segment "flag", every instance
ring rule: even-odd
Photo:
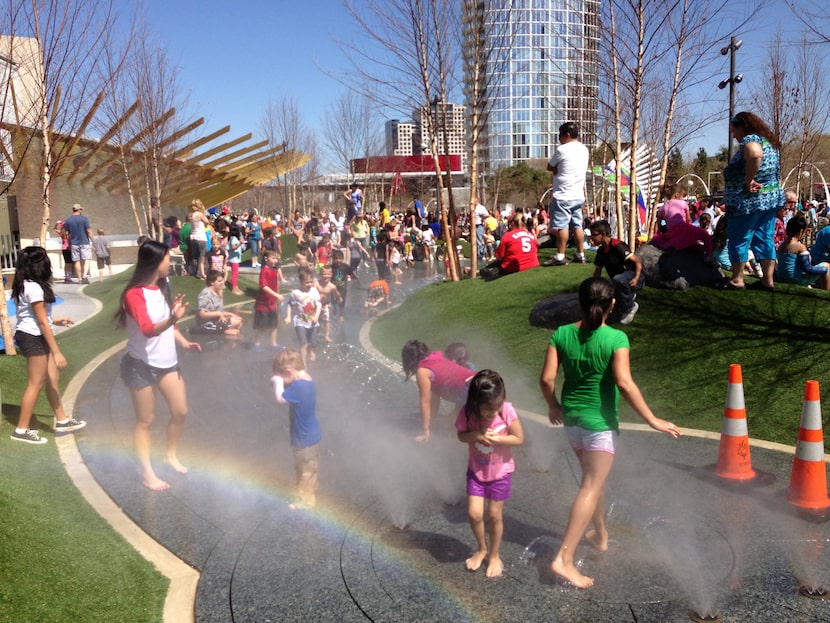
[[[638,218],[640,227],[643,228],[647,225],[647,217],[645,201],[640,185],[636,185],[636,200],[638,211]],[[595,175],[601,177],[610,183],[616,184],[616,170],[609,165],[603,167],[596,166],[590,171]],[[631,183],[630,172],[623,167],[621,170],[620,180],[623,194],[630,194]]]

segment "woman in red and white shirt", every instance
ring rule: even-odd
[[[155,415],[155,388],[157,387],[167,403],[171,416],[167,429],[167,443],[163,461],[176,472],[184,475],[188,469],[178,461],[177,448],[188,410],[184,382],[179,370],[176,347],[177,343],[186,349],[201,351],[199,343],[188,341],[174,325],[185,313],[188,305],[181,293],[171,298],[168,276],[170,264],[169,250],[164,244],[150,240],[139,247],[137,264],[133,275],[121,296],[121,304],[116,317],[119,325],[128,329],[129,336],[125,354],[121,361],[121,376],[130,391],[136,415],[134,442],[142,470],[143,484],[151,490],[158,491],[168,489],[170,485],[156,475],[151,462],[151,428]]]

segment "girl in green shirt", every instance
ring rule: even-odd
[[[575,549],[583,535],[597,550],[606,551],[608,547],[608,533],[605,519],[604,486],[612,467],[619,425],[618,402],[620,393],[638,415],[656,430],[678,437],[681,431],[674,424],[656,417],[649,408],[631,375],[628,338],[623,332],[606,325],[606,320],[614,305],[614,286],[606,279],[595,277],[585,280],[579,287],[579,301],[583,316],[581,321],[558,328],[551,338],[540,379],[541,390],[549,406],[549,420],[554,425],[564,424],[566,435],[580,462],[582,473],[581,485],[571,509],[569,520],[561,547],[551,565],[552,571],[578,588],[587,588],[593,585],[594,579],[583,575],[574,565]],[[555,381],[560,364],[565,374],[561,403],[555,393]],[[586,533],[586,529],[592,521],[594,529]]]

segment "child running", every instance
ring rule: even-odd
[[[52,273],[50,258],[42,247],[26,247],[19,253],[11,292],[17,306],[17,323],[14,338],[26,360],[27,374],[27,384],[21,400],[17,427],[11,435],[11,440],[34,444],[43,444],[48,441],[29,426],[40,390],[45,386],[46,396],[56,418],[55,431],[59,433],[82,429],[87,424],[66,415],[62,403],[59,385],[60,370],[66,367],[67,362],[60,350],[52,330],[52,325],[70,326],[74,323],[70,318],[52,318],[52,304],[57,301],[51,285]]]
[[[608,533],[605,520],[604,485],[612,467],[619,429],[618,401],[620,393],[638,415],[656,430],[678,437],[681,433],[675,424],[656,417],[649,408],[631,375],[629,359],[629,343],[626,334],[607,325],[607,319],[614,306],[614,286],[604,278],[594,277],[581,282],[578,295],[583,319],[573,324],[560,326],[551,337],[540,379],[542,393],[549,406],[549,419],[552,425],[564,424],[565,434],[579,461],[582,471],[580,488],[571,508],[569,520],[561,546],[551,565],[552,572],[579,588],[588,588],[594,584],[593,578],[583,575],[574,564],[575,549],[583,536],[599,551],[608,550]],[[565,374],[561,403],[555,395],[555,384],[560,362]],[[592,522],[594,529],[586,533],[587,525]]]
[[[314,508],[316,501],[320,442],[322,437],[321,428],[316,415],[316,385],[306,370],[302,355],[297,350],[285,349],[277,355],[273,363],[273,372],[272,383],[274,387],[276,401],[280,404],[289,404],[289,410],[291,443],[295,460],[296,487],[297,501],[288,505],[293,510]]]
[[[466,569],[475,572],[489,555],[486,577],[493,578],[502,575],[503,565],[499,553],[503,530],[503,502],[511,497],[511,481],[515,466],[512,456],[511,447],[523,444],[523,430],[516,411],[511,403],[505,401],[506,395],[503,379],[493,370],[481,370],[471,380],[466,403],[459,413],[455,423],[459,441],[469,445],[469,455],[467,475],[468,515],[471,528],[479,548],[466,562]],[[489,524],[489,553],[485,532],[485,499],[488,500],[487,517]]]

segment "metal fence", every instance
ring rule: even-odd
[[[13,268],[16,264],[17,257],[20,250],[20,237],[18,233],[12,234],[0,234],[0,267],[7,269]]]

